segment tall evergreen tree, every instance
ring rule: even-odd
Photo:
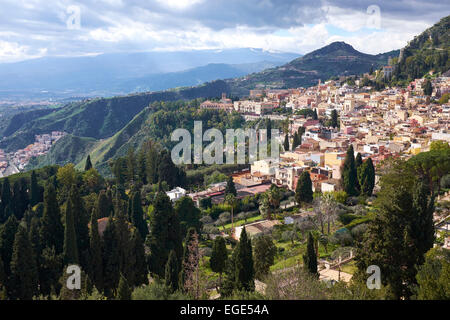
[[[89,228],[88,230],[89,217],[85,208],[84,202],[81,196],[80,196],[78,188],[74,185],[73,185],[69,193],[69,201],[71,204],[73,215],[74,225],[77,243],[79,261],[83,270],[88,270],[89,238]]]
[[[144,240],[148,233],[148,227],[146,222],[144,219],[144,215],[142,207],[140,193],[138,192],[134,192],[131,198],[131,220],[134,225],[139,231],[142,238],[143,238]]]
[[[424,90],[424,94],[428,96],[431,96],[433,90],[432,86],[431,81],[427,79],[425,82],[423,92]]]
[[[135,264],[134,269],[135,273],[134,282],[134,286],[139,286],[143,284],[148,284],[148,272],[146,260],[144,244],[139,232],[135,228],[132,233],[131,240],[133,247],[135,259]]]
[[[240,240],[236,248],[237,252],[236,257],[236,279],[235,277],[236,285],[236,289],[241,290],[250,291],[254,291],[255,287],[254,282],[254,278],[255,274],[254,269],[252,249],[251,240],[248,238],[245,226],[242,231],[240,236]]]
[[[4,292],[5,285],[6,275],[4,268],[4,266],[2,260],[0,255],[0,297],[3,291]]]
[[[33,206],[40,202],[40,189],[38,184],[36,172],[33,170],[31,174],[30,196],[30,205]]]
[[[283,144],[284,150],[284,151],[288,151],[290,150],[289,145],[289,134],[287,133],[286,132]]]
[[[225,194],[233,194],[235,197],[237,194],[237,193],[233,179],[233,178],[230,174],[227,179],[227,183],[225,191]]]
[[[154,202],[154,208],[150,220],[150,232],[147,237],[146,242],[150,250],[149,261],[149,271],[162,278],[165,272],[164,268],[168,258],[169,253],[172,248],[172,244],[169,243],[169,234],[171,226],[169,225],[169,221],[173,213],[172,205],[170,200],[164,192],[158,192]]]
[[[358,169],[358,177],[360,188],[361,193],[367,196],[371,196],[375,185],[375,169],[372,162],[371,158],[368,158]]]
[[[13,211],[19,221],[22,219],[27,208],[29,204],[28,189],[27,183],[25,179],[21,177],[21,179],[15,181],[13,185],[13,192],[12,201],[11,203]]]
[[[175,251],[171,250],[169,254],[168,260],[166,264],[165,271],[165,284],[169,289],[172,293],[178,290],[179,278],[179,267],[178,262]]]
[[[415,184],[410,181],[416,177],[409,178],[399,171],[384,173],[381,183],[382,188],[378,194],[375,204],[375,214],[369,224],[363,240],[358,246],[356,258],[358,269],[356,277],[364,278],[366,269],[369,265],[376,265],[380,267],[382,276],[381,280],[383,284],[388,286],[393,297],[397,299],[403,298],[408,299],[413,293],[413,288],[416,283],[417,266],[421,265],[424,261],[424,254],[433,246],[434,238],[433,207],[434,199],[430,195],[429,187],[424,185],[421,180]]]
[[[146,160],[145,149],[141,148],[138,154],[137,160],[136,163],[137,168],[136,169],[139,182],[141,185],[145,185],[148,183],[147,179]]]
[[[4,224],[0,226],[0,254],[4,265],[4,269],[6,276],[10,276],[10,265],[12,257],[14,240],[19,224],[17,220],[13,214],[8,219]]]
[[[295,131],[293,141],[292,150],[294,150],[299,146],[301,145],[301,139],[297,131],[296,133]]]
[[[8,218],[12,212],[11,203],[12,199],[11,188],[8,177],[6,177],[3,182],[3,184],[1,190],[1,194],[0,201],[1,199],[0,208],[0,223],[4,223]]]
[[[355,166],[357,175],[356,184],[356,188],[358,193],[361,193],[361,181],[359,177],[359,174],[362,168],[363,162],[361,153],[358,152],[355,158]]]
[[[357,172],[355,164],[355,159],[353,145],[350,145],[347,151],[346,158],[345,158],[343,166],[341,170],[341,182],[343,189],[348,195],[353,196],[357,195],[357,187],[358,183],[357,178]]]
[[[121,213],[117,217],[114,221],[114,223],[116,226],[116,235],[118,247],[119,261],[119,267],[120,273],[122,273],[129,283],[130,285],[134,283],[135,271],[134,267],[136,258],[135,253],[133,249],[133,244],[131,241],[130,225],[126,218],[125,214]]]
[[[65,265],[73,264],[77,264],[79,263],[77,242],[74,221],[72,205],[69,199],[66,204],[65,217],[64,243],[64,261]]]
[[[109,297],[113,297],[115,295],[119,280],[120,266],[119,245],[116,232],[116,226],[114,222],[112,216],[108,220],[106,227],[103,233],[103,284],[105,296]]]
[[[100,237],[98,230],[98,226],[96,210],[95,207],[92,211],[90,229],[90,248],[89,246],[90,268],[91,272],[90,276],[95,286],[99,291],[103,290],[103,270],[102,249],[102,245]]]
[[[307,203],[311,203],[313,199],[312,183],[310,178],[310,174],[306,170],[301,173],[301,174],[297,182],[295,193],[295,199],[298,204],[300,204],[304,202]]]
[[[212,252],[210,261],[210,265],[213,272],[219,273],[219,287],[221,287],[221,284],[222,274],[225,270],[226,264],[228,258],[228,254],[224,238],[219,236],[217,237],[216,237],[213,243]]]
[[[197,266],[192,264],[192,255],[196,254],[190,250],[194,249],[198,249],[192,246],[195,241],[197,235],[195,228],[189,228],[186,235],[184,242],[183,256],[180,269],[179,282],[181,288],[185,289],[186,279],[196,270],[194,270]]]
[[[331,125],[333,128],[337,128],[339,125],[338,118],[338,114],[336,109],[333,109],[331,115]]]
[[[263,280],[270,272],[270,268],[274,263],[274,259],[277,252],[277,249],[271,237],[267,235],[258,236],[255,240],[254,251],[254,257],[255,277],[260,280]]]
[[[128,149],[127,158],[127,178],[130,183],[134,183],[135,182],[136,172],[136,161],[133,147]]]
[[[48,248],[55,247],[56,254],[60,254],[63,250],[64,236],[64,229],[61,220],[60,208],[59,208],[56,195],[56,192],[52,184],[48,184],[45,190],[44,197],[44,209],[43,216],[41,222],[41,229],[40,233],[41,237],[41,242],[43,246]]]
[[[176,201],[175,206],[175,211],[179,218],[180,222],[181,234],[184,236],[189,228],[194,227],[199,234],[201,230],[201,224],[200,220],[201,216],[201,212],[196,206],[193,200],[190,197],[186,196]]]
[[[430,195],[430,189],[424,182],[418,181],[415,186],[413,193],[413,198],[414,216],[411,222],[411,231],[412,235],[415,240],[415,246],[418,251],[418,253],[415,258],[417,259],[416,264],[419,265],[423,264],[425,255],[433,247],[435,239],[435,231],[433,215],[435,209],[434,204],[434,197]]]
[[[96,204],[96,206],[98,218],[108,217],[112,216],[113,212],[112,208],[113,206],[112,201],[112,197],[110,198],[108,197],[106,192],[103,189],[99,194]]]
[[[318,275],[317,266],[317,257],[315,248],[314,243],[315,242],[311,232],[310,232],[308,236],[307,246],[307,250],[304,256],[303,257],[303,261],[305,269],[315,276]]]
[[[10,299],[31,300],[37,291],[37,270],[33,255],[31,243],[25,228],[20,225],[15,237],[13,253],[11,263],[11,272],[10,287],[11,291],[10,295]]]
[[[91,170],[90,169],[93,167],[89,153],[86,159],[84,170],[85,171]]]
[[[121,274],[118,286],[117,295],[117,300],[131,300],[131,290],[128,282],[126,278]]]

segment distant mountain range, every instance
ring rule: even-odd
[[[180,86],[192,86],[218,79],[239,77],[247,74],[283,64],[299,56],[293,53],[280,53],[248,48],[246,49],[209,50],[199,50],[175,52],[153,52],[102,54],[93,56],[73,57],[47,57],[14,63],[6,63],[0,64],[0,98],[19,96],[24,97],[54,97],[87,96],[109,96],[144,91],[158,91]]]
[[[250,89],[260,86],[272,88],[280,88],[307,87],[316,85],[319,79],[323,81],[335,76],[341,76],[356,75],[368,72],[371,68],[376,69],[388,63],[389,57],[393,58],[398,56],[400,50],[396,50],[381,54],[373,55],[362,53],[356,50],[350,45],[344,42],[333,42],[333,43],[314,51],[283,65],[246,76],[240,78],[227,81],[231,87],[234,94],[244,94]]]

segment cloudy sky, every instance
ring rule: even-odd
[[[346,41],[362,52],[378,53],[400,48],[409,40],[450,13],[450,1],[440,0],[339,0],[335,1],[319,0],[171,0],[91,0],[84,1],[55,0],[0,0],[0,62],[10,62],[45,56],[73,56],[117,52],[129,52],[159,50],[221,49],[250,47],[268,50],[293,52],[304,54],[334,41]]]

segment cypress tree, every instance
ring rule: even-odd
[[[30,205],[33,206],[40,202],[40,193],[39,186],[37,180],[36,172],[33,170],[31,174],[30,196]]]
[[[301,139],[297,131],[296,133],[295,131],[293,141],[292,150],[294,150],[299,146],[301,145]]]
[[[84,171],[86,171],[90,170],[93,166],[91,160],[90,155],[88,154],[85,164]]]
[[[289,136],[287,132],[285,135],[283,146],[284,147],[284,151],[288,151],[290,150],[289,147]]]
[[[227,178],[227,183],[225,191],[225,194],[233,194],[235,197],[237,194],[237,193],[233,179],[232,175]]]
[[[235,289],[236,285],[236,264],[237,248],[235,248],[232,252],[231,256],[227,260],[225,265],[225,269],[223,283],[219,290],[221,295],[222,296],[227,297],[231,295]]]
[[[371,196],[375,185],[375,170],[371,158],[368,158],[358,169],[358,178],[360,186],[361,193],[367,196]]]
[[[317,110],[315,108],[313,114],[312,119],[314,120],[318,120]]]
[[[69,199],[66,204],[65,219],[64,243],[64,261],[65,265],[73,264],[77,264],[79,263],[77,242],[76,238],[74,222],[72,205]]]
[[[434,197],[430,195],[430,191],[426,184],[421,181],[418,181],[415,186],[413,194],[413,199],[414,217],[412,221],[411,231],[412,235],[415,240],[415,246],[419,252],[416,256],[417,260],[415,264],[420,265],[424,263],[425,259],[425,254],[433,247],[435,238],[435,230],[433,217],[434,209]]]
[[[146,261],[145,251],[144,244],[139,232],[134,228],[132,235],[131,241],[132,241],[135,258],[135,264],[134,268],[135,272],[134,283],[135,286],[139,286],[143,284],[148,284],[148,271]]]
[[[433,90],[432,86],[431,81],[427,79],[425,82],[423,92],[424,90],[424,94],[428,96],[431,96]]]
[[[217,237],[216,237],[213,244],[212,253],[210,261],[210,265],[213,272],[219,273],[219,287],[221,287],[221,284],[222,274],[225,270],[226,264],[228,258],[228,254],[224,238],[219,236]]]
[[[26,181],[23,177],[20,179],[15,181],[13,185],[13,194],[12,201],[11,203],[13,207],[12,209],[18,220],[22,219],[27,208],[29,204],[28,189]]]
[[[119,267],[120,273],[122,273],[129,283],[130,285],[134,283],[135,269],[134,269],[136,257],[133,248],[133,243],[131,242],[130,223],[126,219],[125,214],[120,213],[114,221],[114,223],[116,226],[116,234],[118,247],[119,263]]]
[[[179,276],[179,268],[177,259],[176,254],[174,250],[171,250],[169,254],[168,260],[165,267],[165,284],[169,289],[171,293],[172,293],[178,290]]]
[[[359,172],[361,171],[363,163],[362,156],[358,151],[356,158],[355,156],[355,166],[357,175],[356,184],[356,188],[358,193],[361,193],[361,181],[359,177]]]
[[[159,178],[158,175],[158,152],[152,142],[147,142],[148,148],[146,155],[146,171],[147,183],[153,184],[157,183]]]
[[[153,212],[150,221],[150,232],[146,240],[147,245],[150,249],[149,264],[150,271],[162,278],[165,272],[164,268],[167,261],[170,250],[174,250],[177,255],[178,261],[181,261],[182,250],[182,242],[179,221],[177,216],[172,207],[172,203],[168,197],[164,192],[158,192],[155,199]]]
[[[175,211],[180,221],[181,234],[184,236],[190,227],[194,227],[199,234],[201,230],[201,221],[200,223],[201,211],[196,206],[193,200],[189,196],[185,196],[175,202]]]
[[[48,184],[45,190],[44,197],[44,209],[43,216],[41,222],[41,242],[43,246],[48,248],[55,247],[56,254],[60,254],[63,250],[64,236],[64,229],[61,220],[60,208],[59,208],[56,195],[56,192],[52,184]]]
[[[10,285],[11,293],[10,295],[11,299],[31,300],[37,290],[37,270],[33,256],[32,247],[27,233],[25,228],[20,225],[15,237],[13,253],[11,263],[11,272]]]
[[[274,263],[274,259],[277,252],[277,249],[270,236],[266,235],[261,235],[263,236],[259,236],[255,239],[254,252],[254,257],[255,277],[260,280],[264,280],[264,279],[270,272],[270,268]]]
[[[108,217],[112,216],[112,198],[109,198],[104,190],[101,190],[99,194],[96,205],[97,212],[98,218]]]
[[[117,300],[131,300],[131,290],[129,285],[128,282],[125,277],[121,274],[120,277],[119,286],[118,284]]]
[[[4,286],[5,287],[6,274],[5,273],[3,262],[0,255],[0,295],[3,291]]]
[[[331,115],[331,125],[333,128],[337,128],[339,126],[338,119],[338,114],[336,109],[333,109]]]
[[[12,198],[11,189],[8,177],[6,177],[3,182],[3,184],[1,190],[1,197],[0,215],[1,213],[0,219],[0,223],[4,223],[12,213],[11,202]]]
[[[63,268],[63,263],[62,254],[56,254],[55,247],[47,248],[49,247],[43,248],[40,256],[39,257],[39,266],[38,271],[39,287],[40,293],[44,296],[48,296],[56,291],[57,292],[59,291],[60,287],[58,280],[60,278]]]
[[[144,148],[141,148],[141,149],[138,154],[137,161],[137,175],[139,179],[140,184],[145,185],[147,184],[146,159]]]
[[[341,169],[341,182],[343,189],[348,195],[353,196],[357,196],[357,173],[355,163],[354,150],[352,145],[350,145],[347,151],[346,157],[344,161],[343,167]]]
[[[139,192],[134,192],[131,198],[131,220],[134,225],[138,230],[140,233],[141,238],[145,239],[148,233],[148,227],[146,222],[144,219],[144,215],[141,203],[141,199],[140,194]]]
[[[84,202],[80,195],[77,187],[73,185],[69,193],[69,201],[71,205],[73,216],[74,226],[76,237],[78,252],[78,258],[83,270],[88,270],[89,234],[88,224],[89,222],[89,218],[84,205]]]
[[[311,232],[310,232],[308,236],[307,245],[307,250],[305,254],[304,256],[303,254],[303,261],[305,269],[312,274],[316,276],[318,275],[317,266],[317,257],[315,248],[314,243],[314,239]]]
[[[103,280],[104,290],[105,296],[109,297],[113,297],[116,291],[118,284],[119,280],[120,268],[119,245],[116,232],[116,227],[111,216],[108,220],[105,230],[103,234],[103,244],[104,248],[103,253]]]
[[[235,280],[236,282],[235,286],[237,290],[254,291],[255,288],[254,283],[254,270],[252,249],[251,240],[248,238],[245,226],[242,231],[240,236],[240,240],[236,248],[237,252],[236,257],[236,276]]]
[[[301,173],[301,174],[297,182],[295,193],[295,199],[298,204],[300,204],[304,202],[307,203],[311,203],[313,199],[312,183],[310,178],[310,174],[306,170]]]
[[[14,240],[16,235],[19,224],[17,220],[13,214],[8,219],[0,228],[0,252],[1,258],[3,262],[5,274],[8,276],[10,275],[10,265],[12,257],[13,251]]]
[[[358,152],[356,157],[355,160],[355,166],[357,170],[358,170],[363,163],[362,157],[361,153]]]
[[[190,257],[190,256],[194,253],[190,252],[190,248],[195,240],[196,232],[194,228],[189,228],[186,235],[184,242],[184,247],[183,254],[180,271],[179,279],[180,287],[184,289],[186,278],[195,271],[193,269],[197,266],[192,266],[189,261]]]
[[[92,211],[90,229],[90,245],[89,249],[90,255],[90,262],[91,278],[95,286],[99,291],[103,290],[103,269],[102,252],[102,248],[100,236],[98,230],[98,226],[96,210],[94,208]]]
[[[130,183],[134,183],[135,182],[136,172],[136,161],[133,147],[128,149],[127,158],[127,178]]]

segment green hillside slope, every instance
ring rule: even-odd
[[[443,73],[450,69],[450,62],[449,58],[450,52],[450,16],[447,16],[412,40],[402,51],[397,64],[394,70],[393,80],[411,80],[422,77],[431,70],[437,73]]]
[[[62,131],[78,136],[100,139],[111,137],[126,125],[137,114],[154,101],[173,101],[181,99],[193,99],[199,97],[219,97],[223,92],[227,93],[230,91],[227,84],[223,81],[219,80],[195,87],[175,89],[167,91],[137,94],[110,98],[101,98],[69,104],[61,108],[56,111],[34,119],[30,121],[24,121],[15,124],[14,128],[8,131],[9,135],[4,138],[0,143],[0,148],[11,151],[23,148],[34,141],[34,135],[44,133],[48,133],[55,130]]]

